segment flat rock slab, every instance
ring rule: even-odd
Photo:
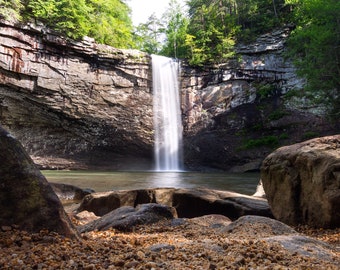
[[[279,221],[267,217],[247,215],[248,216],[243,216],[238,219],[227,226],[221,229],[221,232],[237,233],[240,232],[247,234],[251,237],[266,237],[276,235],[287,235],[298,234],[294,229],[287,225]]]
[[[153,189],[115,191],[89,194],[83,200],[78,209],[79,212],[86,210],[87,211],[94,212],[97,216],[101,216],[122,206],[129,206],[134,207],[140,204],[155,203],[175,207],[178,217],[187,218],[192,218],[212,214],[223,215],[233,220],[245,215],[256,215],[272,217],[271,211],[266,199],[241,194],[227,191],[221,191],[202,188],[192,189],[157,188]]]
[[[96,230],[107,230],[111,228],[116,229],[122,231],[132,231],[135,226],[140,225],[155,223],[162,220],[167,219],[174,219],[174,210],[170,207],[158,204],[150,204],[146,204],[140,205],[135,208],[130,206],[124,206],[112,211],[98,219],[85,225],[81,226],[78,228],[81,233]]]

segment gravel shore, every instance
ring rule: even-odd
[[[331,248],[332,257],[323,259],[318,256],[301,255],[298,251],[289,251],[276,243],[270,243],[262,239],[272,236],[271,232],[263,228],[254,228],[250,232],[239,230],[232,232],[224,232],[221,227],[197,222],[193,220],[164,221],[156,224],[138,227],[132,233],[127,233],[111,230],[101,232],[97,231],[83,234],[81,242],[63,237],[57,234],[46,231],[32,234],[12,228],[1,228],[0,233],[0,269],[319,269],[339,269],[340,261],[340,228],[332,230],[312,229],[305,227],[294,228],[301,234],[326,242]],[[309,250],[312,255],[313,250]]]

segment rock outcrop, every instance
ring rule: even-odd
[[[205,189],[201,188],[197,189],[185,189],[163,188],[156,189],[116,191],[88,194],[90,195],[85,196],[77,210],[78,212],[87,211],[92,212],[98,216],[102,216],[118,208],[127,206],[132,207],[143,204],[154,203],[160,204],[175,208],[177,213],[178,217],[183,217],[190,218],[213,214],[220,214],[234,220],[244,215],[258,215],[272,217],[267,201],[263,199],[231,192]]]
[[[268,202],[275,218],[287,224],[293,225],[302,224],[318,227],[340,227],[340,215],[339,211],[340,199],[340,135],[336,135],[309,140],[301,143],[280,148],[268,156],[264,161],[261,170],[261,178]]]
[[[77,237],[77,233],[64,210],[62,205],[52,188],[20,144],[12,135],[0,127],[0,221],[0,226],[9,226],[16,225],[18,228],[32,232],[38,232],[43,229],[53,231],[69,237]]]

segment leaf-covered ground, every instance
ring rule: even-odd
[[[339,269],[340,261],[339,245],[340,241],[340,228],[333,230],[318,230],[302,227],[296,228],[300,233],[325,242],[332,246],[332,259],[321,259],[316,256],[301,256],[298,251],[292,252],[287,251],[278,244],[270,243],[263,240],[265,236],[270,236],[270,232],[257,228],[253,228],[259,233],[250,233],[246,231],[238,230],[232,233],[224,232],[217,226],[202,225],[192,220],[177,224],[171,224],[167,221],[156,224],[136,228],[134,232],[126,233],[110,230],[101,232],[97,231],[83,234],[81,242],[65,238],[57,234],[45,231],[33,234],[9,228],[0,232],[0,269],[319,269]],[[312,255],[313,250],[309,250]]]

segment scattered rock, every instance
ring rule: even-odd
[[[79,221],[79,225],[83,225],[98,219],[101,217],[96,216],[93,212],[83,211],[73,216]]]
[[[339,210],[340,200],[340,135],[334,135],[310,140],[296,144],[279,148],[267,157],[262,164],[261,173],[261,177],[266,195],[272,211],[275,218],[287,224],[293,225],[302,224],[318,227],[340,227],[340,214]]]
[[[166,244],[157,244],[150,246],[150,248],[149,249],[154,252],[158,252],[162,250],[170,250],[170,251],[175,249],[175,246]]]

